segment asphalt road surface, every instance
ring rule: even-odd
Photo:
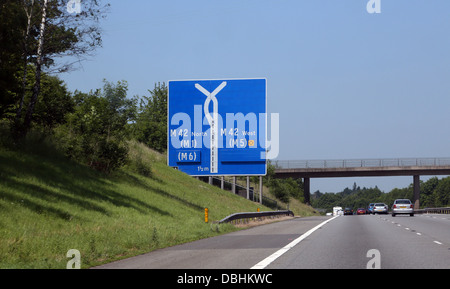
[[[450,268],[450,215],[418,215],[414,216],[366,215],[354,216],[295,218],[291,220],[256,227],[224,235],[155,251],[150,253],[97,267],[105,269],[132,268],[179,269],[298,269],[302,268],[315,269],[358,269],[375,268],[388,269],[421,268]]]

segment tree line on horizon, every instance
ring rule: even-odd
[[[414,193],[413,183],[404,188],[395,188],[387,193],[383,192],[376,186],[373,188],[359,187],[355,182],[352,188],[346,188],[342,191],[337,193],[323,193],[318,190],[311,195],[312,207],[319,209],[324,209],[329,212],[336,206],[353,208],[355,210],[359,208],[367,208],[370,203],[385,203],[390,208],[395,200],[403,198],[413,201]],[[446,207],[450,206],[450,177],[442,178],[433,177],[426,181],[421,181],[420,188],[420,208]]]

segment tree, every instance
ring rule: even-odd
[[[16,101],[17,109],[14,128],[17,136],[25,136],[31,126],[36,105],[41,89],[41,77],[44,67],[50,72],[57,72],[68,71],[76,63],[82,60],[84,56],[89,55],[101,44],[101,37],[99,21],[105,15],[106,9],[109,5],[103,6],[99,0],[83,1],[81,12],[74,15],[68,12],[67,6],[71,0],[23,0],[16,3],[16,13],[26,19],[18,29],[22,31],[22,58],[24,63],[22,68],[24,77],[21,94]],[[22,113],[25,96],[25,78],[27,74],[28,64],[32,64],[35,68],[35,80],[32,95],[28,104],[25,116],[22,123]],[[65,63],[56,61],[56,58],[70,56],[70,61]]]
[[[15,103],[20,93],[20,83],[18,75],[18,72],[21,68],[22,63],[21,61],[22,57],[21,53],[22,47],[21,42],[17,40],[22,38],[23,32],[23,28],[26,24],[25,14],[21,11],[22,5],[22,0],[16,0],[6,1],[2,0],[0,3],[0,84],[0,119],[11,119],[14,117],[15,107]]]
[[[295,179],[291,178],[283,179],[272,179],[267,184],[271,192],[278,199],[286,203],[288,203],[291,197],[304,202],[303,191],[301,179]]]
[[[149,97],[145,96],[141,100],[136,121],[133,128],[135,138],[150,147],[160,152],[164,152],[167,148],[167,86],[163,83],[157,83],[153,90],[149,90],[150,95]]]
[[[271,193],[278,199],[285,203],[289,202],[289,194],[288,189],[284,181],[279,179],[272,179],[269,186]]]
[[[449,206],[450,204],[450,176],[439,181],[438,185],[437,185],[433,194],[434,198],[434,206],[437,207],[442,207]]]
[[[57,125],[65,123],[65,115],[73,111],[75,104],[71,94],[68,90],[64,82],[56,76],[53,76],[43,73],[41,79],[41,92],[38,98],[33,119],[34,123],[45,130],[49,131]],[[24,97],[23,102],[25,106],[30,100],[34,84],[34,66],[29,68],[27,77],[25,78]]]
[[[37,100],[40,92],[41,84],[41,76],[43,60],[43,55],[45,28],[46,28],[47,16],[48,0],[44,0],[41,6],[42,16],[40,24],[39,36],[38,41],[36,62],[35,83],[33,87],[33,91],[31,99],[25,117],[23,128],[20,134],[26,134],[31,124],[32,117]],[[17,119],[20,119],[20,115],[18,112]]]
[[[420,203],[421,207],[434,207],[435,199],[434,193],[439,183],[439,179],[436,177],[434,177],[429,179],[429,180],[425,182],[421,182],[420,191],[421,195],[420,196]]]
[[[319,199],[322,195],[323,197],[323,193],[320,192],[320,190],[318,190],[314,192],[311,196],[313,200]]]
[[[120,81],[115,84],[105,81],[103,90],[97,90],[88,94],[76,92],[74,97],[76,105],[73,113],[69,113],[66,118],[68,122],[56,128],[56,134],[60,141],[62,148],[69,157],[80,161],[95,169],[108,173],[124,165],[127,159],[128,149],[127,139],[129,138],[129,134],[126,128],[128,124],[134,117],[136,102],[134,99],[127,99],[128,84],[124,81]]]
[[[334,206],[345,206],[343,203],[343,198],[341,195],[332,193],[324,193],[326,194],[322,194],[322,195],[319,199],[313,200],[313,206],[316,208],[321,208],[326,209],[330,212]]]

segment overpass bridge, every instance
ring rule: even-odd
[[[362,159],[340,160],[316,160],[294,161],[273,161],[276,168],[275,173],[276,178],[302,178],[304,181],[304,188],[305,202],[310,204],[310,178],[316,178],[360,177],[402,176],[413,176],[414,190],[414,199],[415,209],[419,209],[420,199],[420,176],[423,175],[435,176],[440,175],[450,175],[450,158],[401,158],[397,159]]]

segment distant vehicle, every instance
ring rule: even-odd
[[[368,207],[367,211],[369,214],[373,214],[373,209],[374,203],[370,203]]]
[[[338,207],[333,207],[333,216],[342,215],[343,211],[342,207],[340,207],[336,206]]]
[[[367,210],[363,208],[358,208],[356,214],[359,215],[364,215],[368,212],[365,211]]]
[[[344,215],[353,215],[353,209],[352,208],[348,208],[348,207],[344,209]]]
[[[414,207],[412,203],[409,199],[398,199],[396,200],[395,200],[393,205],[392,208],[392,216],[394,217],[398,214],[409,214],[410,216],[414,216]]]
[[[380,214],[388,214],[388,206],[386,204],[382,203],[375,203],[373,207],[373,214],[377,213]]]

